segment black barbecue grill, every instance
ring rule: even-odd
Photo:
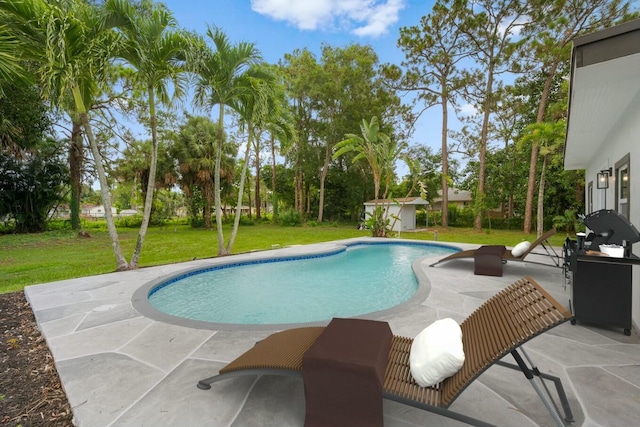
[[[640,241],[640,233],[632,223],[625,217],[617,211],[609,209],[602,209],[594,212],[582,218],[583,223],[592,231],[586,236],[585,249],[598,251],[600,246],[604,244],[616,244],[625,247],[625,256],[629,256],[631,251],[631,245]]]
[[[630,335],[632,326],[632,282],[633,278],[632,267],[640,263],[640,258],[631,253],[631,245],[640,241],[640,233],[627,218],[615,211],[606,209],[594,212],[581,218],[590,231],[586,237],[583,248],[581,243],[568,240],[565,244],[565,265],[571,285],[572,294],[571,301],[574,316],[573,325],[578,321],[600,324],[623,329],[625,335]],[[624,257],[607,256],[601,252],[602,245],[619,245],[624,247]]]

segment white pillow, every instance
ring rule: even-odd
[[[426,387],[434,385],[458,372],[463,365],[465,358],[463,349],[461,328],[455,320],[450,318],[446,318],[434,322],[417,335],[412,344],[409,360],[411,373],[416,383],[422,387]]]
[[[519,257],[521,256],[530,248],[531,244],[529,241],[523,241],[515,246],[511,251],[512,255],[515,257]]]

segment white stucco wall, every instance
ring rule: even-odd
[[[392,226],[392,231],[398,231],[411,230],[415,229],[415,211],[416,213],[415,205],[405,205],[401,210],[399,206],[392,204],[390,205],[379,205],[388,210],[388,216],[390,223]],[[369,218],[371,213],[373,213],[375,206],[373,205],[365,205],[365,210],[367,213],[367,218]],[[392,215],[398,216],[399,219],[394,223],[394,219]]]
[[[630,154],[630,182],[629,192],[630,196],[629,213],[631,223],[640,229],[640,94],[636,94],[631,104],[620,117],[620,121],[615,125],[598,152],[594,153],[592,160],[585,170],[585,183],[593,182],[593,211],[605,209],[605,191],[606,193],[606,209],[615,209],[615,176],[611,178],[608,190],[598,189],[596,175],[601,170],[612,168],[615,175],[615,164],[625,156]],[[633,266],[633,289],[632,318],[636,330],[640,329],[640,266]],[[633,254],[640,256],[640,242],[633,245]]]

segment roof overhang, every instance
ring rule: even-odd
[[[591,34],[576,38],[573,42],[567,129],[564,151],[564,169],[584,169],[592,158],[606,145],[608,138],[635,98],[640,98],[640,20],[635,20]]]
[[[405,198],[395,199],[385,199],[371,200],[363,203],[365,206],[386,205],[394,204],[395,205],[429,205],[428,201],[425,200],[419,197],[409,198],[403,199]]]

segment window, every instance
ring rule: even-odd
[[[626,218],[629,219],[630,188],[630,155],[628,154],[615,164],[615,200],[616,198],[615,209]]]
[[[590,181],[587,186],[587,193],[586,214],[589,214],[593,212],[593,181]]]

